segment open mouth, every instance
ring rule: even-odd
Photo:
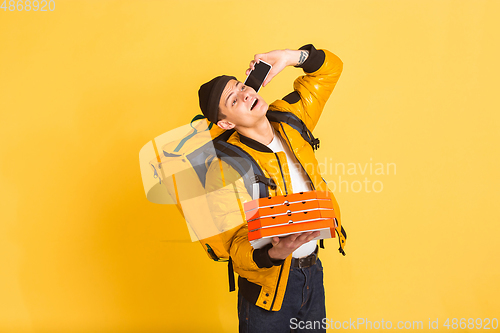
[[[250,109],[252,111],[254,108],[258,103],[258,99],[256,98],[253,102]]]

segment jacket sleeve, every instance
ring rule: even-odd
[[[269,109],[279,111],[291,112],[298,116],[306,125],[309,130],[313,131],[317,123],[325,105],[339,78],[343,68],[343,63],[338,56],[326,50],[316,49],[313,45],[309,44],[300,48],[300,50],[309,50],[309,55],[306,61],[300,66],[304,71],[306,75],[301,76],[295,80],[293,85],[294,91],[289,94],[282,99],[274,102],[270,105]]]
[[[225,248],[220,252],[228,252],[232,258],[233,264],[243,270],[257,270],[263,268],[268,268],[274,265],[279,265],[285,260],[275,261],[271,260],[268,253],[271,244],[259,249],[253,249],[248,239],[248,229],[244,214],[243,203],[253,200],[245,188],[244,181],[234,169],[224,162],[215,158],[208,169],[205,189],[207,194],[207,198],[212,217],[219,231]]]

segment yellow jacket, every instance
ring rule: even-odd
[[[267,310],[278,311],[281,307],[286,288],[292,255],[281,261],[272,261],[267,253],[271,244],[260,249],[253,249],[248,240],[248,229],[242,211],[242,204],[253,199],[245,187],[242,179],[237,176],[230,166],[220,160],[215,159],[209,166],[205,188],[213,218],[222,234],[205,240],[217,257],[231,257],[234,269],[239,274],[238,283],[240,291],[247,300]],[[295,90],[281,100],[277,100],[269,106],[269,111],[290,112],[299,117],[311,132],[315,128],[323,109],[341,74],[343,63],[337,56],[326,50],[316,50],[311,44],[301,47],[309,51],[309,56],[305,63],[301,66],[306,74],[296,79],[293,86]],[[276,185],[275,189],[268,189],[271,196],[293,193],[291,181],[287,167],[287,160],[284,152],[275,153],[263,144],[234,132],[227,142],[242,149],[253,157],[268,178],[272,178]],[[328,187],[320,173],[318,164],[312,147],[298,132],[285,122],[271,122],[274,129],[280,133],[308,175],[314,190],[329,191]],[[342,230],[339,205],[330,191],[338,221],[337,233],[342,254],[347,234]],[[239,200],[234,200],[235,192]]]

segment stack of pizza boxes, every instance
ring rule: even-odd
[[[323,191],[309,191],[279,196],[262,198],[251,201],[244,204],[245,215],[248,225],[248,239],[254,248],[259,248],[271,242],[272,237],[276,236],[281,237],[296,233],[312,231],[320,231],[320,235],[315,239],[335,238],[335,228],[337,225],[336,213],[333,208],[333,206],[329,192]]]

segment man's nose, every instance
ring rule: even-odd
[[[246,101],[250,98],[249,93],[248,91],[244,91],[242,92],[244,101]]]

